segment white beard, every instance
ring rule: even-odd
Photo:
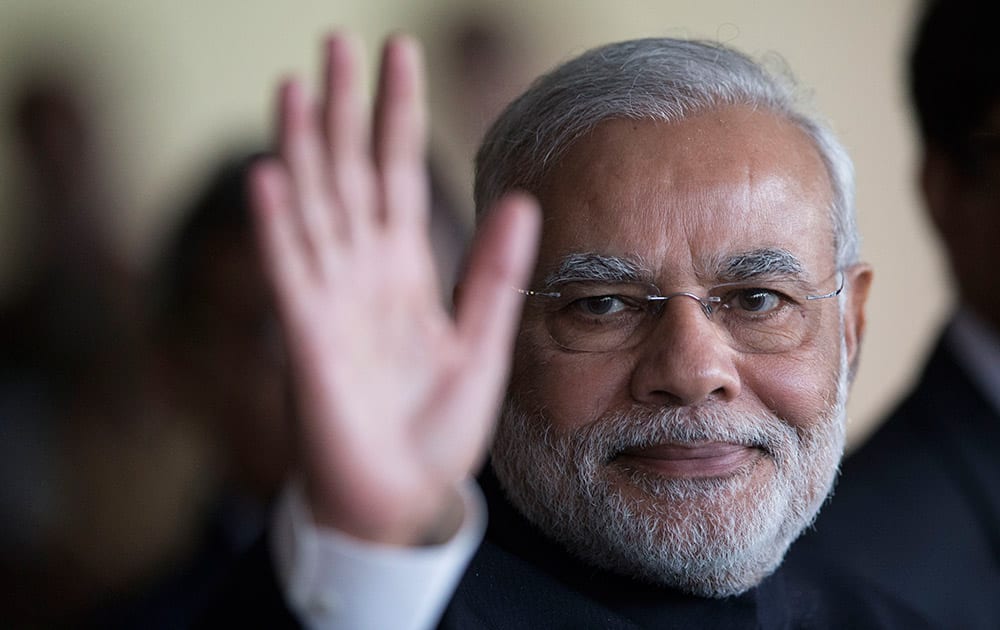
[[[848,376],[846,353],[842,352],[837,401],[809,426],[796,428],[770,413],[753,416],[738,414],[719,403],[695,408],[652,408],[640,406],[608,415],[571,432],[557,432],[542,410],[529,411],[511,396],[506,402],[492,451],[492,463],[498,479],[514,506],[542,531],[581,559],[614,572],[706,597],[725,597],[749,590],[777,568],[789,546],[813,520],[831,488],[844,447]],[[610,461],[623,450],[667,442],[680,443],[700,441],[730,442],[761,448],[763,456],[729,477],[718,478],[670,479]]]

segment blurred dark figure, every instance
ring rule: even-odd
[[[201,425],[210,438],[212,467],[201,472],[213,489],[187,554],[177,557],[114,598],[96,616],[95,626],[129,628],[188,628],[234,564],[234,559],[254,541],[264,526],[267,508],[283,481],[291,457],[283,353],[271,297],[260,267],[244,190],[246,173],[254,158],[240,157],[224,163],[209,179],[176,229],[154,271],[152,336],[161,395],[176,419]]]
[[[798,543],[793,557],[809,563],[818,554],[854,567],[907,600],[943,628],[1000,628],[1000,38],[996,33],[1000,4],[983,0],[944,0],[928,3],[917,29],[910,58],[910,88],[923,143],[920,183],[926,208],[947,252],[958,289],[959,303],[942,333],[916,386],[869,442],[846,462],[834,498],[821,514],[815,532]]]
[[[143,560],[114,553],[128,546],[100,550],[105,538],[130,539],[129,522],[106,500],[129,482],[106,482],[87,465],[98,452],[130,453],[127,437],[141,430],[144,388],[142,367],[144,354],[142,309],[135,290],[133,271],[114,248],[108,227],[115,208],[107,164],[94,139],[92,116],[76,83],[57,73],[33,73],[14,94],[12,107],[24,198],[24,261],[10,291],[0,306],[0,463],[3,487],[0,503],[0,572],[7,587],[0,598],[0,624],[42,623],[70,614]],[[102,528],[104,522],[121,522],[114,533]]]
[[[166,369],[166,381],[180,410],[210,424],[222,461],[226,482],[263,505],[274,495],[287,472],[288,453],[284,360],[274,307],[257,255],[245,190],[246,174],[255,157],[245,157],[225,163],[211,177],[169,243],[157,271],[158,315],[155,328],[158,352]]]
[[[3,309],[4,366],[44,375],[54,393],[66,399],[94,384],[100,389],[111,383],[93,383],[100,378],[110,381],[107,353],[127,354],[139,337],[138,306],[135,300],[132,269],[117,255],[108,232],[110,213],[106,173],[101,172],[104,163],[90,136],[92,131],[79,95],[74,92],[73,86],[55,79],[37,78],[24,86],[16,105],[16,126],[30,199],[28,237],[31,242],[23,276],[15,285],[12,303]]]

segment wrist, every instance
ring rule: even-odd
[[[357,540],[375,544],[403,547],[417,547],[439,545],[452,538],[461,526],[465,515],[464,500],[456,487],[446,487],[433,498],[426,492],[418,510],[406,505],[375,506],[367,501],[352,501],[349,508],[329,499],[328,495],[316,485],[307,481],[304,485],[304,497],[313,523],[322,528],[338,531]]]

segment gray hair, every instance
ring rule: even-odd
[[[786,70],[781,74],[773,73],[740,52],[717,43],[660,38],[649,38],[610,44],[590,50],[537,79],[523,95],[510,104],[486,134],[476,158],[475,203],[479,215],[507,191],[517,188],[535,192],[551,169],[570,146],[604,120],[616,118],[673,122],[703,111],[729,105],[746,105],[775,112],[801,128],[813,141],[829,174],[833,196],[831,211],[838,267],[843,267],[858,261],[859,245],[854,208],[854,170],[849,155],[825,123],[807,110],[793,80]]]

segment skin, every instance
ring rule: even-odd
[[[653,270],[655,283],[665,292],[688,291],[700,294],[717,279],[707,274],[714,259],[760,248],[781,248],[800,260],[807,280],[818,284],[835,273],[829,181],[818,153],[803,132],[772,114],[738,106],[706,112],[672,124],[618,120],[606,121],[572,147],[538,191],[545,219],[534,282],[537,287],[566,255],[591,252],[640,260]],[[835,299],[823,304],[820,331],[803,346],[781,354],[743,354],[726,345],[693,299],[670,300],[652,337],[632,350],[608,353],[580,353],[563,350],[551,341],[541,321],[527,310],[516,349],[511,392],[529,408],[543,408],[555,431],[572,432],[612,412],[643,406],[699,407],[720,404],[746,414],[768,410],[798,428],[808,428],[836,399],[842,329],[849,359],[853,361],[864,324],[863,308],[872,272],[861,264],[847,271],[847,301],[842,328]],[[625,493],[630,491],[625,469],[635,466],[665,477],[724,477],[753,464],[757,476],[773,474],[772,464],[756,450],[734,444],[714,444],[664,445],[620,455],[607,465]]]

